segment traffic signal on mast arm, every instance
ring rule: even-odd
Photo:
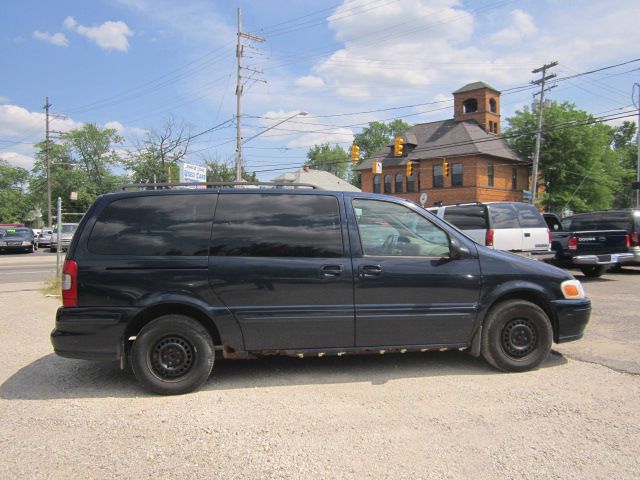
[[[360,153],[360,149],[358,145],[354,143],[351,148],[351,159],[352,163],[357,163],[359,160]]]
[[[397,136],[396,138],[395,136],[394,147],[394,156],[402,156],[403,154],[403,145],[404,141],[401,137]]]
[[[446,160],[443,163],[443,175],[445,176],[449,176],[449,166],[448,161],[447,163]]]
[[[409,161],[408,160],[406,167],[406,176],[409,177],[413,176],[413,162]]]

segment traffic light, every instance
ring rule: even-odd
[[[395,137],[394,146],[394,156],[402,156],[403,154],[403,145],[404,141],[401,137],[397,136],[399,137]]]
[[[408,160],[406,167],[406,176],[409,177],[413,176],[413,162],[409,161]]]
[[[351,157],[352,163],[358,163],[360,154],[360,150],[359,146],[354,143],[351,148]]]
[[[444,161],[443,164],[443,175],[445,176],[449,176],[449,166],[448,162]]]

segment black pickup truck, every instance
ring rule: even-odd
[[[570,217],[560,220],[556,214],[550,213],[544,213],[543,215],[551,233],[551,248],[556,254],[554,260],[568,267],[575,266],[581,270],[586,277],[600,277],[608,268],[618,266],[633,259],[633,255],[630,251],[631,239],[626,230],[600,230],[594,222],[583,221],[578,217]]]

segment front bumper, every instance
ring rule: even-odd
[[[562,343],[577,340],[582,338],[586,326],[589,321],[591,312],[591,302],[587,299],[579,299],[575,300],[556,300],[551,302],[556,313],[557,319],[557,331],[554,339],[556,343]]]
[[[33,248],[33,244],[23,245],[22,244],[18,245],[1,245],[0,243],[0,250],[7,251],[5,252],[16,251],[25,251],[29,250]]]
[[[50,336],[55,353],[63,357],[94,360],[120,360],[123,355],[123,346],[125,330],[129,322],[137,313],[139,309],[125,308],[99,308],[83,307],[69,308],[61,307],[57,310],[55,327]]]
[[[634,255],[631,253],[613,253],[615,254],[593,255],[580,255],[572,258],[572,262],[576,265],[608,265],[623,264],[634,259]]]

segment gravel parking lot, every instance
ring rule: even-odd
[[[119,371],[117,365],[62,359],[52,354],[48,338],[57,301],[42,296],[36,283],[4,283],[0,292],[0,341],[3,365],[0,375],[0,477],[5,478],[161,478],[177,475],[188,478],[544,478],[640,478],[640,377],[640,328],[638,320],[640,269],[625,269],[624,273],[607,274],[601,279],[585,281],[585,288],[594,303],[594,313],[585,338],[579,342],[554,346],[554,351],[539,370],[520,374],[499,374],[482,361],[457,352],[311,359],[271,358],[257,361],[217,362],[213,376],[201,391],[180,397],[156,397],[142,392],[132,377]]]

